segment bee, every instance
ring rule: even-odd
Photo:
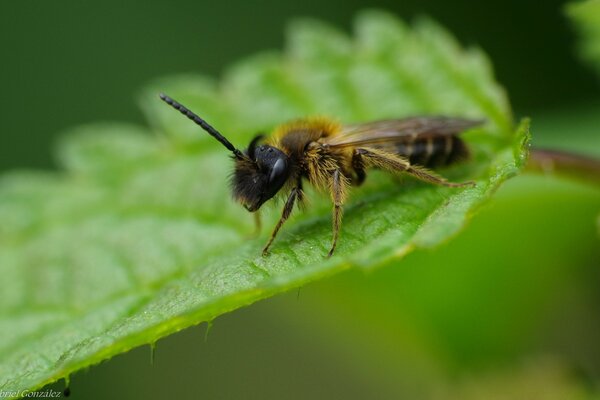
[[[475,185],[472,181],[457,183],[451,182],[434,172],[430,168],[446,166],[467,158],[469,153],[466,143],[457,135],[481,124],[485,121],[441,116],[422,116],[377,121],[352,125],[343,125],[326,118],[308,118],[295,120],[277,127],[270,136],[256,135],[245,150],[239,150],[211,125],[181,104],[164,94],[160,94],[161,99],[193,121],[231,152],[235,163],[231,183],[233,198],[244,206],[249,212],[257,213],[261,206],[280,192],[287,196],[280,218],[262,252],[265,256],[281,228],[290,215],[295,205],[302,206],[305,198],[302,182],[306,181],[315,187],[329,192],[333,206],[332,228],[333,232],[332,242],[328,256],[334,253],[338,240],[344,206],[351,186],[359,186],[364,182],[367,170],[373,168],[396,174],[404,173],[428,183],[456,188]],[[257,228],[261,221],[256,214]]]

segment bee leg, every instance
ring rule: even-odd
[[[447,187],[464,187],[468,186],[473,187],[477,185],[474,181],[458,182],[450,182],[443,177],[424,167],[416,165],[411,165],[409,169],[406,170],[407,173],[416,178],[423,181]]]
[[[426,168],[418,165],[412,165],[408,159],[392,154],[375,151],[369,149],[361,148],[356,150],[360,155],[367,166],[379,168],[394,173],[405,172],[418,179],[427,182],[448,187],[454,187],[475,186],[475,182],[471,181],[462,183],[448,182],[445,178]]]
[[[296,205],[297,203],[299,209],[304,211],[306,207],[306,203],[304,195],[305,192],[303,191],[302,182],[300,178],[297,183],[296,190],[297,188]]]
[[[291,191],[285,204],[283,209],[282,214],[278,222],[273,231],[269,240],[265,246],[262,251],[263,256],[267,255],[270,246],[274,240],[278,232],[283,224],[289,217],[294,206],[295,202],[298,197],[302,197],[302,189],[299,187],[294,187]]]
[[[353,183],[357,186],[360,186],[364,181],[366,177],[365,168],[361,155],[358,150],[355,150],[352,159],[352,167],[356,174],[356,179]]]
[[[254,217],[254,220],[255,228],[251,235],[250,234],[250,238],[255,238],[259,236],[260,234],[261,228],[262,226],[260,212],[258,210],[253,213]]]
[[[346,195],[346,191],[348,184],[346,179],[339,170],[335,170],[332,176],[331,185],[331,192],[332,200],[334,205],[332,222],[333,234],[332,244],[327,257],[331,257],[336,247],[342,220],[343,206]]]

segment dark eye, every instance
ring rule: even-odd
[[[269,176],[269,184],[279,186],[279,184],[283,184],[282,180],[285,180],[286,176],[287,168],[287,161],[283,158],[278,158],[273,167]]]

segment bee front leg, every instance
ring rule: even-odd
[[[289,217],[294,206],[295,202],[298,197],[302,198],[302,187],[298,186],[292,189],[285,204],[283,209],[282,214],[277,224],[274,229],[268,242],[265,246],[262,251],[263,256],[267,255],[270,246],[274,240],[278,232],[283,224]]]
[[[251,238],[257,238],[260,234],[262,226],[260,213],[259,209],[253,213],[254,219],[254,223],[255,227],[253,232],[248,236]]]
[[[334,205],[332,222],[333,234],[332,244],[327,257],[331,257],[336,247],[342,220],[343,206],[345,200],[348,183],[347,179],[343,176],[340,170],[335,170],[332,176],[331,183],[331,193],[332,201]]]

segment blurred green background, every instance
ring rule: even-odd
[[[288,293],[218,318],[205,341],[203,325],[159,341],[153,367],[148,348],[140,348],[72,377],[73,398],[364,398],[579,398],[598,391],[600,376],[600,255],[597,225],[600,200],[599,188],[548,177],[521,177],[509,182],[457,240],[435,251],[414,253],[400,263],[367,274],[355,271]],[[298,16],[317,17],[349,31],[355,11],[368,7],[384,8],[406,19],[427,14],[445,25],[463,44],[481,46],[492,59],[498,80],[507,88],[516,116],[532,115],[534,143],[600,155],[598,78],[578,58],[575,49],[576,37],[563,13],[563,1],[387,1],[256,2],[132,1],[125,3],[112,0],[93,3],[66,0],[51,3],[3,2],[0,6],[2,72],[0,169],[54,167],[50,149],[57,133],[75,125],[102,119],[145,123],[134,99],[140,88],[154,77],[183,72],[202,72],[218,76],[228,64],[257,51],[282,47],[286,22]]]

